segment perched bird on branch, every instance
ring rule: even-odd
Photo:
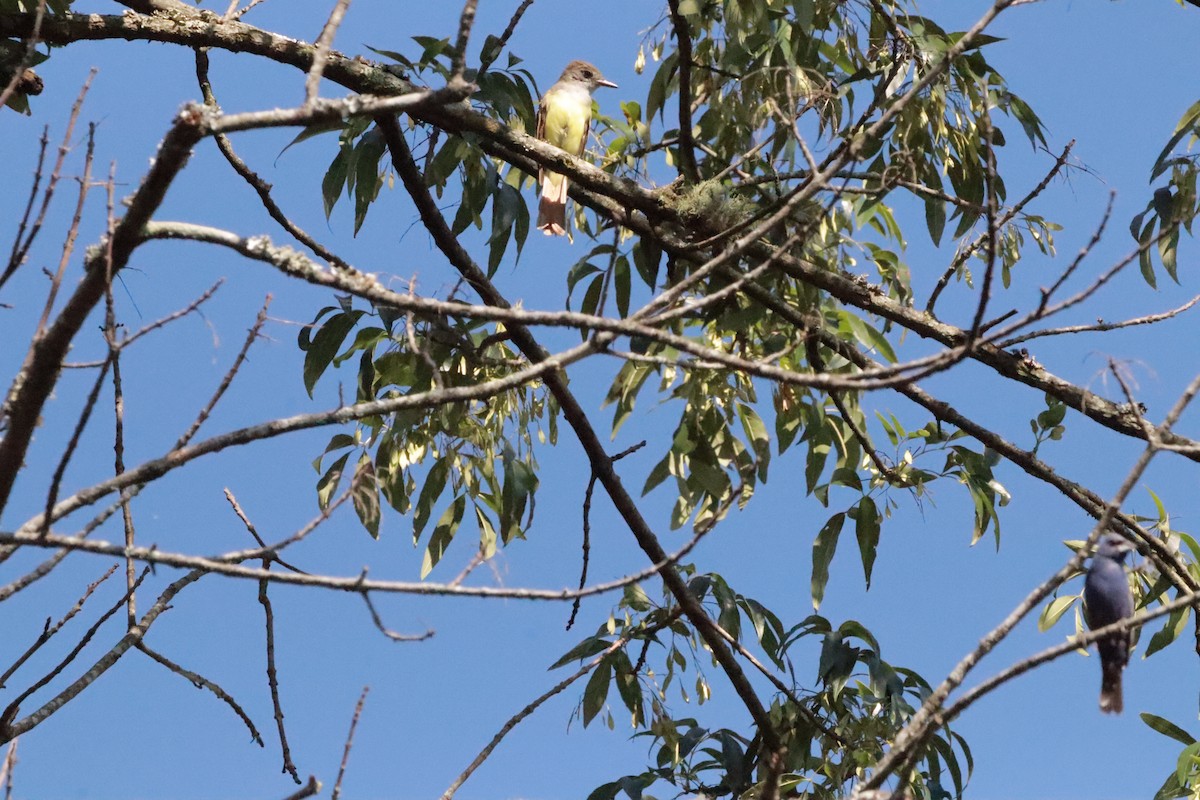
[[[577,60],[569,63],[557,82],[546,91],[540,101],[536,137],[577,157],[583,154],[589,134],[593,91],[600,86],[616,88],[616,84],[605,79],[595,66],[585,61]],[[537,227],[547,235],[562,235],[566,233],[565,209],[567,197],[568,179],[562,174],[542,169],[539,175],[541,189]]]
[[[1130,616],[1133,612],[1133,601],[1123,562],[1132,546],[1118,534],[1106,533],[1102,537],[1085,580],[1084,593],[1084,617],[1090,629],[1098,629]],[[1128,629],[1102,638],[1096,642],[1102,669],[1102,679],[1099,705],[1103,713],[1120,713],[1123,709],[1122,686],[1122,671],[1128,663],[1132,632]]]

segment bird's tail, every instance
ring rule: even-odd
[[[543,177],[538,213],[537,228],[547,235],[560,236],[566,233],[566,216],[565,211],[567,196],[568,179],[563,175],[551,172],[544,172]]]
[[[1118,662],[1102,663],[1102,681],[1099,702],[1100,710],[1105,713],[1121,713],[1123,709],[1122,678],[1122,664]]]

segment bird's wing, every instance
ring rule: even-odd
[[[539,100],[539,104],[535,134],[535,138],[545,141],[546,111],[546,97],[544,96]],[[539,167],[538,181],[540,185],[543,181],[544,175],[544,170]]]
[[[586,148],[590,135],[590,122],[591,118],[590,97],[589,98],[589,105],[586,117],[585,116],[583,127],[583,134],[581,137],[578,150],[573,154],[577,157],[582,157]]]

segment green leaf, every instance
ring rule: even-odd
[[[386,436],[377,450],[375,467],[376,479],[385,500],[399,513],[407,514],[410,509],[411,478],[405,475],[400,456],[396,449],[396,438]]]
[[[1070,595],[1056,598],[1047,604],[1039,618],[1038,623],[1038,628],[1040,632],[1044,632],[1054,626],[1067,610],[1069,610],[1074,603],[1078,599],[1078,595]]]
[[[614,652],[611,657],[613,664],[615,681],[620,696],[626,707],[630,712],[633,726],[638,727],[644,723],[644,707],[641,687],[628,656],[624,650],[620,649]]]
[[[1006,92],[1010,112],[1021,125],[1032,145],[1036,146],[1040,142],[1043,148],[1047,146],[1043,131],[1044,127],[1040,119],[1026,103],[1015,95]]]
[[[1143,658],[1147,658],[1175,641],[1182,633],[1191,613],[1189,606],[1175,610],[1171,613],[1161,629],[1155,632],[1148,645]]]
[[[314,469],[320,474],[320,466],[324,456],[332,451],[343,449],[355,445],[355,437],[342,433],[340,434],[335,434],[330,440],[322,455],[316,458],[313,462]]]
[[[648,288],[654,289],[657,284],[659,268],[662,257],[662,248],[649,237],[639,237],[635,242],[632,249],[634,263],[639,275]]]
[[[1194,131],[1200,124],[1200,101],[1197,101],[1185,111],[1178,124],[1173,135],[1169,140],[1154,163],[1150,179],[1152,181],[1168,168],[1168,162],[1172,152],[1185,136]]]
[[[740,618],[736,595],[726,582],[713,574],[712,594],[719,607],[717,622],[736,642],[741,640]]]
[[[527,217],[528,210],[518,191],[508,184],[499,182],[493,195],[492,210],[492,229],[489,241],[488,275],[493,277],[502,259],[508,243],[510,234],[520,211],[524,209]]]
[[[288,149],[297,144],[319,135],[326,133],[345,130],[348,126],[348,122],[341,120],[326,120],[305,126],[280,152],[281,157]]]
[[[303,373],[303,379],[306,390],[311,398],[316,383],[334,359],[346,338],[364,312],[359,309],[350,312],[338,314],[330,318],[319,330],[313,338],[305,354]]]
[[[498,537],[494,526],[484,510],[477,504],[473,504],[480,533],[480,555],[485,561],[495,554]]]
[[[655,114],[662,114],[666,99],[669,95],[669,89],[676,67],[678,56],[677,52],[673,51],[661,61],[657,71],[652,79],[646,102],[646,118],[649,122]]]
[[[644,496],[654,489],[668,477],[671,457],[670,452],[653,467],[643,487],[642,494]]]
[[[1171,224],[1171,233],[1158,239],[1157,247],[1160,259],[1169,277],[1178,284],[1177,269],[1177,250],[1180,236],[1178,226]],[[1164,228],[1168,223],[1162,222]]]
[[[346,453],[334,462],[330,466],[318,482],[317,489],[319,507],[323,510],[327,508],[339,484],[350,453]]]
[[[856,526],[856,536],[862,561],[867,590],[870,588],[871,576],[880,534],[880,519],[878,510],[873,500],[868,497],[863,497],[855,507],[854,514]]]
[[[624,587],[621,606],[629,608],[640,613],[646,613],[652,609],[653,605],[648,596],[639,584],[634,583]]]
[[[845,520],[845,513],[839,512],[831,517],[822,528],[813,543],[812,558],[811,596],[814,610],[818,610],[823,598],[829,575],[829,566],[835,553],[839,536]]]
[[[613,781],[599,786],[588,795],[587,800],[615,800],[616,795],[622,788],[621,783],[617,781]]]
[[[1178,536],[1184,544],[1188,547],[1192,554],[1194,560],[1200,561],[1200,545],[1195,538],[1189,534],[1179,531],[1175,531],[1174,534]]]
[[[610,658],[605,658],[598,665],[589,679],[584,692],[582,704],[582,718],[585,728],[605,705],[612,676],[612,666]]]
[[[1144,227],[1138,238],[1139,248],[1139,265],[1143,278],[1152,289],[1157,287],[1151,256],[1151,250],[1154,239],[1154,219],[1151,219]]]
[[[771,458],[770,437],[765,424],[753,407],[743,403],[736,403],[736,411],[744,432],[754,451],[759,462],[758,471],[760,480],[766,482],[767,467]]]
[[[351,485],[351,498],[357,514],[364,527],[373,538],[378,539],[381,514],[378,486],[374,466],[368,454],[364,452],[358,462]]]
[[[585,639],[570,650],[547,669],[553,670],[570,663],[582,660],[597,655],[606,650],[612,643],[599,637],[594,636]]]
[[[1176,772],[1172,771],[1166,780],[1155,794],[1153,800],[1173,800],[1185,797],[1189,794],[1188,788],[1182,785],[1177,776]]]
[[[934,736],[931,741],[932,745],[937,749],[951,776],[955,789],[955,797],[961,797],[963,792],[964,784],[961,768],[950,744],[939,736]]]
[[[413,520],[414,536],[414,544],[418,541],[420,535],[432,512],[433,505],[441,495],[445,488],[450,471],[451,459],[447,456],[442,456],[436,460],[431,468],[418,498],[416,509]]]
[[[617,258],[614,267],[614,287],[618,313],[621,318],[627,317],[629,313],[631,284],[631,271],[628,259],[622,255]]]
[[[764,606],[753,599],[744,597],[740,599],[739,604],[751,621],[760,644],[767,655],[782,669],[786,668],[782,656],[781,644],[784,636],[782,623],[776,615]]]
[[[1195,743],[1196,739],[1180,727],[1162,717],[1143,711],[1139,716],[1145,724],[1157,732],[1177,741],[1186,746]]]
[[[445,509],[432,534],[424,556],[420,577],[424,579],[439,562],[453,539],[462,520],[465,510],[466,499],[465,495],[460,495]]]
[[[940,246],[940,241],[943,235],[946,223],[946,214],[945,201],[938,199],[926,199],[924,204],[927,228],[934,246]]]
[[[348,172],[349,156],[348,151],[341,149],[335,156],[323,178],[321,188],[324,211],[328,221],[346,183]]]
[[[504,459],[502,497],[500,517],[500,533],[505,545],[521,534],[521,519],[539,483],[536,473],[528,464],[513,457]]]
[[[599,274],[590,282],[580,306],[581,313],[596,315],[600,313],[600,303],[605,282],[603,274]],[[586,331],[581,334],[586,337]]]
[[[1197,771],[1197,763],[1200,759],[1200,743],[1193,743],[1185,747],[1178,756],[1175,775],[1180,785],[1191,785]]]
[[[845,323],[856,339],[870,350],[877,351],[888,363],[894,363],[898,360],[890,343],[881,333],[856,314],[841,311],[839,315],[840,322]]]

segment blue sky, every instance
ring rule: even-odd
[[[438,633],[421,644],[393,644],[376,633],[358,597],[279,587],[273,589],[283,698],[292,750],[300,771],[332,784],[357,693],[372,685],[343,788],[349,797],[437,797],[506,719],[561,677],[545,668],[604,618],[614,598],[588,599],[576,631],[563,632],[568,605],[391,597],[376,600],[391,628]],[[136,653],[128,656],[93,687],[21,741],[16,793],[33,797],[280,797],[293,789],[280,770],[263,670],[262,615],[251,583],[209,577],[183,593],[147,639],[157,650],[220,683],[246,707],[268,742],[259,750],[227,708]],[[1096,271],[1132,248],[1126,223],[1149,199],[1149,168],[1184,110],[1200,96],[1200,11],[1167,1],[1086,2],[1053,0],[1012,9],[990,32],[1007,40],[987,48],[988,58],[1042,117],[1054,152],[1074,138],[1077,172],[1056,182],[1034,210],[1064,225],[1058,252],[1069,258],[1090,236],[1111,190],[1118,193],[1111,231],[1089,262]],[[987,540],[969,549],[971,518],[964,495],[947,486],[921,507],[903,502],[883,535],[872,588],[865,592],[857,555],[844,539],[821,612],[835,622],[857,618],[879,637],[885,658],[936,681],[1068,554],[1061,541],[1086,535],[1091,522],[1064,499],[1002,464],[997,477],[1013,492],[998,553]],[[226,281],[213,305],[130,350],[125,365],[130,463],[164,452],[221,378],[268,291],[272,320],[229,398],[205,428],[207,434],[337,403],[336,379],[326,378],[311,402],[303,391],[295,334],[331,297],[312,288],[286,285],[263,267],[191,244],[143,247],[124,276],[118,311],[132,329],[183,305],[222,276]],[[959,721],[977,759],[970,797],[1087,798],[1150,796],[1173,766],[1178,747],[1137,720],[1141,710],[1159,714],[1196,731],[1196,666],[1189,641],[1128,668],[1125,715],[1104,718],[1095,707],[1100,672],[1095,658],[1066,657],[1002,688]],[[22,203],[41,125],[56,142],[79,85],[92,65],[101,66],[82,118],[97,123],[98,172],[115,160],[122,195],[135,185],[178,106],[197,97],[190,53],[168,45],[97,43],[61,50],[41,70],[48,86],[30,119],[0,114],[0,175],[1,239],[7,242]],[[164,479],[137,499],[140,537],[165,549],[213,554],[250,545],[220,493],[228,486],[269,539],[286,535],[316,514],[311,459],[324,447],[328,430],[236,449]],[[453,281],[401,191],[385,191],[356,239],[345,200],[325,222],[318,181],[333,152],[332,138],[317,138],[280,153],[291,132],[240,135],[235,144],[297,221],[359,267],[434,294]],[[829,512],[801,499],[802,463],[795,455],[775,462],[769,484],[698,549],[694,560],[792,622],[807,615],[811,540]],[[596,785],[642,768],[647,747],[623,730],[568,723],[581,687],[553,700],[513,733],[457,796],[464,799],[582,797]],[[616,115],[620,99],[644,100],[650,78],[632,70],[642,33],[658,19],[659,4],[637,0],[538,0],[510,43],[544,89],[571,58],[588,58],[621,87],[597,95],[604,111]],[[1161,416],[1196,369],[1186,315],[1159,327],[1036,345],[1037,358],[1057,375],[1112,395],[1102,376],[1106,357],[1128,360],[1152,417]],[[477,581],[557,588],[575,582],[585,469],[571,443],[542,454],[543,480],[534,532],[476,575]],[[370,563],[373,577],[416,578],[421,564],[405,520],[390,516],[377,543],[345,512],[291,555],[312,569],[351,576]],[[174,186],[160,216],[283,238],[207,142]],[[357,0],[335,44],[351,54],[373,47],[412,51],[411,34],[453,35],[459,4]],[[75,556],[48,579],[0,606],[7,664],[109,564],[105,559]],[[1024,445],[1042,398],[1030,390],[981,391],[989,375],[969,365],[929,381],[927,388]],[[65,187],[33,264],[0,295],[0,340],[0,369],[11,375],[41,303],[41,265],[54,265],[73,190]],[[1063,474],[1108,494],[1119,484],[1140,448],[1068,416],[1068,437],[1042,453]],[[260,109],[302,100],[303,75],[241,56],[213,53],[213,84],[226,111]],[[40,476],[54,463],[90,375],[70,373],[63,379],[29,456],[29,469],[0,525],[7,530],[40,508]],[[562,307],[566,270],[583,248],[538,238],[497,276],[501,290],[531,306]],[[1187,241],[1181,254],[1180,284],[1149,290],[1135,273],[1125,275],[1078,316],[1115,319],[1167,309],[1196,294],[1195,245]],[[643,567],[630,537],[601,502],[593,518],[593,579],[605,580]],[[1196,473],[1190,462],[1163,457],[1142,482],[1163,497],[1179,529],[1195,530]],[[314,39],[325,16],[320,4],[268,0],[248,21],[301,39]],[[67,488],[86,486],[112,471],[108,411],[92,426]],[[1036,183],[1053,160],[1012,135],[1001,162],[1012,199]],[[1030,621],[983,664],[969,684],[1061,639],[1068,626],[1040,635]],[[911,224],[908,259],[922,297],[951,255],[931,248],[919,215]],[[1004,303],[1027,303],[1064,262],[1023,260]],[[617,451],[675,420],[671,409],[646,403],[612,443]],[[690,713],[711,723],[746,725],[728,686],[710,669],[715,698]],[[987,4],[926,0],[920,10],[950,30],[968,27]],[[502,29],[516,1],[481,0],[475,42]],[[595,401],[615,363],[571,374],[574,387]],[[635,487],[660,456],[649,448],[621,464]],[[669,549],[686,534],[666,532],[666,500],[654,495],[647,506]],[[99,194],[92,199],[80,241],[95,242],[104,220]],[[450,579],[473,549],[464,538],[432,578]],[[870,402],[920,425],[925,418],[903,402],[882,394]],[[971,311],[969,295],[952,291],[940,307],[960,323]],[[94,358],[102,344],[96,332],[85,335],[74,359]],[[120,635],[114,624],[83,655],[86,664]],[[6,564],[6,581],[41,559],[25,553]],[[1139,488],[1129,508],[1151,514],[1149,495]],[[797,667],[802,682],[815,674],[815,653]],[[81,1],[79,9],[113,13],[116,4]],[[14,680],[16,686],[51,663],[48,655]],[[1196,436],[1194,414],[1180,427]]]

